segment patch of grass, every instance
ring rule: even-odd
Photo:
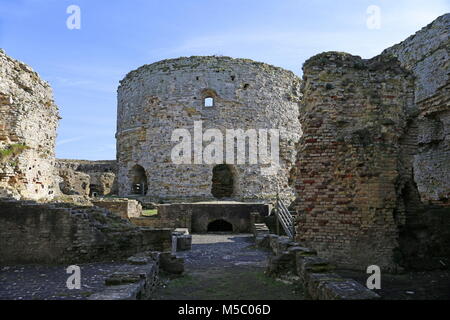
[[[15,157],[22,153],[24,151],[30,148],[24,144],[12,144],[7,147],[8,148],[2,149],[0,149],[0,162],[3,162],[10,158]]]
[[[195,280],[191,275],[187,274],[183,275],[183,276],[172,279],[169,284],[171,288],[180,288],[191,285],[195,284]]]
[[[148,210],[143,210],[142,215],[145,216],[153,216],[158,214],[158,210],[156,209],[152,209]]]

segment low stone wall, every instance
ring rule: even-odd
[[[0,265],[36,263],[65,264],[75,264],[124,258],[139,252],[151,250],[158,251],[170,251],[172,240],[172,229],[157,229],[137,227],[129,222],[104,209],[96,207],[76,207],[65,204],[40,204],[33,202],[6,200],[0,200]]]
[[[159,228],[169,228],[173,229],[180,228],[186,228],[191,232],[191,222],[192,212],[182,207],[181,205],[170,204],[168,205],[158,205],[157,208],[158,212],[156,216],[133,218],[130,220],[135,224],[139,226]]]
[[[150,300],[157,285],[160,263],[160,254],[157,252],[146,252],[131,257],[127,260],[128,264],[125,264],[120,270],[113,273],[104,281],[107,287],[104,291],[91,295],[87,300]]]
[[[271,275],[290,274],[297,278],[305,290],[305,293],[314,300],[372,300],[381,298],[377,294],[351,279],[346,279],[332,272],[334,268],[327,260],[318,257],[316,251],[305,247],[299,243],[291,240],[287,237],[270,234],[268,228],[261,224],[255,224],[252,229],[255,236],[256,245],[270,250],[274,253],[270,258],[267,273]]]
[[[252,231],[252,219],[251,214],[255,213],[261,216],[267,216],[271,207],[265,204],[255,203],[221,202],[206,202],[204,203],[185,203],[161,205],[158,206],[158,214],[151,217],[132,218],[131,221],[137,225],[144,226],[171,228],[187,228],[189,232],[198,233],[204,233],[208,231],[208,224],[217,220],[225,220],[233,226],[233,233],[244,233]]]
[[[169,252],[142,252],[127,259],[128,264],[123,265],[120,270],[111,274],[105,281],[107,288],[103,291],[92,295],[87,299],[92,300],[147,300],[151,299],[157,286],[159,271],[162,270],[168,273],[177,274],[182,274],[184,271],[184,259],[175,257]]]
[[[125,219],[132,218],[136,218],[142,216],[142,207],[140,203],[136,200],[124,199],[103,199],[101,200],[93,200],[92,202],[95,206],[99,207],[104,208],[121,217]]]

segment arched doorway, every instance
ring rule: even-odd
[[[131,173],[131,179],[130,179],[132,184],[131,187],[131,193],[135,195],[146,195],[148,190],[147,176],[146,175],[145,170],[142,166],[138,165],[136,165],[132,168]]]
[[[101,196],[104,194],[101,191],[101,187],[98,185],[94,184],[90,184],[90,197],[94,197]]]
[[[227,198],[231,197],[233,195],[234,185],[234,179],[232,170],[231,166],[224,164],[214,166],[213,171],[212,184],[212,188],[211,192],[214,197],[218,199]]]
[[[233,228],[232,224],[222,219],[218,219],[209,223],[207,228],[207,232],[233,232]]]

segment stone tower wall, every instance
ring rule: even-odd
[[[59,118],[57,107],[54,103],[50,86],[39,78],[38,74],[26,65],[7,56],[4,52],[0,50],[0,149],[2,153],[0,160],[0,196],[12,196],[16,198],[37,199],[52,199],[57,189],[55,185],[54,172],[56,130]],[[12,154],[7,152],[12,148],[16,151]]]
[[[148,182],[148,197],[155,199],[211,199],[212,177],[214,165],[204,164],[187,164],[177,165],[172,163],[171,152],[176,143],[170,142],[173,130],[183,128],[188,129],[193,137],[194,121],[203,121],[203,131],[211,128],[218,129],[225,135],[225,129],[281,129],[280,146],[281,170],[275,175],[262,175],[261,168],[265,165],[232,165],[234,180],[234,192],[232,198],[239,200],[251,200],[274,199],[278,190],[287,199],[293,199],[293,190],[288,184],[290,170],[295,161],[295,145],[302,134],[298,120],[298,110],[300,79],[291,72],[265,64],[248,60],[223,57],[193,57],[163,61],[142,67],[132,72],[122,81],[118,91],[118,117],[117,144],[119,193],[123,196],[129,194],[131,190],[130,172],[135,164],[145,168]],[[213,107],[204,107],[203,99],[212,95],[216,101]]]

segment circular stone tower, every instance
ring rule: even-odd
[[[194,201],[218,199],[230,199],[244,201],[256,201],[273,200],[278,192],[284,199],[292,199],[294,192],[290,185],[290,173],[296,158],[296,144],[302,134],[299,121],[300,79],[291,72],[280,68],[246,59],[209,56],[171,59],[144,66],[128,74],[121,82],[118,93],[117,154],[119,170],[118,176],[119,192],[121,196],[146,195],[150,201]]]

